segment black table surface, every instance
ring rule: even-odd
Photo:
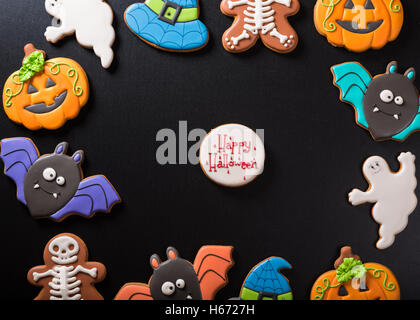
[[[162,52],[144,43],[129,31],[124,22],[123,12],[134,0],[108,0],[115,13],[114,23],[117,39],[114,46],[116,57],[111,68],[105,71],[93,51],[82,48],[73,37],[67,37],[55,45],[48,43],[43,35],[52,18],[44,10],[44,1],[3,0],[0,21],[0,78],[3,83],[12,72],[18,69],[23,57],[23,46],[29,42],[46,51],[50,58],[62,56],[74,59],[83,66],[89,77],[91,85],[91,98],[78,117],[56,131],[30,131],[10,121],[4,112],[0,112],[0,137],[28,137],[33,139],[42,154],[52,152],[58,142],[68,141],[72,152],[83,148],[86,158],[83,167],[86,176],[103,173],[115,185],[124,202],[115,206],[110,214],[99,213],[89,220],[74,215],[59,223],[48,220],[33,220],[24,205],[17,201],[14,182],[4,175],[0,176],[1,228],[0,236],[1,250],[2,299],[33,299],[39,290],[27,282],[26,275],[29,268],[43,263],[42,254],[48,240],[60,232],[70,232],[79,235],[88,245],[91,260],[105,263],[108,277],[96,286],[106,299],[112,299],[125,282],[147,282],[152,273],[148,258],[155,252],[165,258],[166,247],[175,246],[183,257],[192,261],[202,244],[233,245],[235,265],[229,273],[229,284],[216,295],[219,300],[237,296],[246,274],[258,262],[272,255],[284,257],[294,268],[283,273],[289,278],[295,299],[308,299],[312,285],[319,275],[331,269],[342,245],[351,245],[364,262],[377,262],[388,266],[399,279],[403,299],[417,299],[420,295],[418,272],[420,264],[420,207],[414,211],[405,230],[398,235],[393,246],[385,250],[376,249],[378,225],[372,220],[370,204],[353,207],[347,202],[347,194],[353,187],[368,188],[360,167],[369,155],[383,155],[394,170],[398,169],[397,155],[405,150],[420,156],[420,134],[414,134],[404,142],[374,142],[367,131],[355,125],[353,107],[339,101],[339,90],[333,86],[330,66],[347,61],[359,61],[373,74],[383,73],[388,62],[396,59],[404,70],[412,66],[420,70],[418,35],[420,28],[420,1],[404,0],[405,22],[399,38],[381,50],[356,54],[330,45],[315,29],[312,18],[315,1],[301,0],[301,11],[289,20],[299,35],[299,46],[290,54],[274,53],[259,43],[248,52],[236,55],[227,53],[222,47],[221,36],[234,20],[220,13],[219,1],[201,0],[201,17],[210,31],[210,40],[205,48],[195,53],[181,54]],[[161,166],[156,160],[156,150],[162,143],[155,140],[157,132],[166,127],[178,133],[179,121],[187,121],[189,130],[201,128],[207,131],[223,123],[238,122],[255,129],[264,129],[266,153],[265,173],[250,185],[237,189],[222,188],[208,180],[198,165],[182,164]]]

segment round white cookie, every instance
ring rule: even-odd
[[[239,124],[226,124],[213,129],[203,140],[200,147],[200,165],[205,174],[213,181],[218,184],[229,187],[238,187],[246,185],[252,181],[263,172],[265,159],[265,151],[263,142],[255,132],[246,126]]]

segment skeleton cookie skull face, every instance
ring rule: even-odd
[[[79,246],[76,240],[68,236],[62,236],[53,240],[50,244],[48,248],[49,253],[52,255],[51,259],[54,263],[62,265],[70,264],[75,262],[78,260]]]
[[[45,3],[45,7],[47,12],[52,16],[59,18],[60,14],[60,8],[62,7],[63,1],[64,0],[46,0]]]
[[[386,74],[374,78],[367,88],[363,102],[364,113],[371,133],[375,139],[382,139],[391,138],[405,129],[411,124],[418,113],[419,109],[419,96],[416,88],[413,83],[415,76],[415,72],[413,68],[409,68],[404,75],[396,73],[397,69],[397,63],[393,62],[388,65]]]
[[[40,157],[29,169],[24,181],[24,190],[26,202],[32,216],[38,218],[43,217],[47,217],[55,213],[66,205],[74,197],[82,178],[82,173],[79,165],[83,159],[83,151],[77,151],[72,157],[65,155],[67,148],[67,143],[64,142],[59,144],[53,154]]]

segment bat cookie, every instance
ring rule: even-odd
[[[37,49],[31,44],[27,44],[24,49],[25,55],[22,67],[11,75],[6,81],[3,92],[3,105],[7,116],[13,121],[26,127],[31,130],[36,130],[44,128],[52,130],[60,128],[65,124],[67,120],[75,118],[79,113],[80,109],[87,103],[89,96],[89,85],[87,76],[81,66],[73,60],[66,58],[54,58],[49,60],[45,60],[45,52]]]
[[[396,278],[390,269],[378,263],[362,263],[360,257],[352,253],[351,247],[346,246],[341,249],[340,257],[335,261],[334,266],[335,270],[328,271],[320,276],[315,282],[311,291],[310,300],[400,300],[400,288]]]
[[[44,265],[33,267],[28,273],[27,278],[30,283],[43,288],[34,300],[103,300],[101,294],[95,289],[94,284],[104,280],[106,273],[106,267],[101,263],[88,261],[88,250],[85,244],[80,238],[73,234],[67,233],[63,233],[52,238],[47,244],[44,250]]]
[[[372,77],[358,62],[349,62],[334,66],[331,68],[334,78],[334,85],[339,88],[341,100],[350,104],[354,107],[356,115],[356,121],[359,126],[369,131],[374,140],[390,140],[403,141],[412,133],[420,129],[419,104],[419,94],[417,89],[414,84],[416,73],[414,68],[410,68],[403,74],[398,74],[397,63],[395,61],[388,64],[386,73]]]
[[[228,187],[238,187],[246,185],[252,181],[264,171],[265,151],[264,145],[260,137],[252,130],[244,125],[236,124],[226,124],[213,129],[203,140],[201,144],[199,158],[201,167],[206,176],[217,184]]]
[[[234,53],[238,53],[246,51],[255,45],[259,37],[264,45],[275,52],[284,53],[291,52],[296,48],[298,41],[297,34],[288,22],[287,17],[294,15],[299,11],[300,5],[298,0],[222,0],[220,7],[222,13],[235,18],[231,27],[223,33],[222,41],[224,48],[229,52]]]
[[[112,46],[115,40],[115,32],[112,25],[113,19],[113,12],[111,7],[103,0],[45,0],[45,8],[48,14],[54,17],[53,25],[46,28],[45,37],[48,42],[55,43],[67,36],[75,34],[76,39],[81,46],[93,49],[95,53],[101,60],[102,67],[107,68],[111,66],[114,56]]]
[[[372,215],[375,221],[380,225],[379,232],[380,238],[376,245],[378,249],[383,249],[387,248],[393,244],[395,239],[395,235],[403,231],[406,227],[408,223],[408,217],[415,209],[417,205],[417,198],[415,192],[417,184],[415,173],[415,156],[409,152],[399,154],[398,160],[401,165],[400,170],[395,173],[391,171],[387,163],[382,157],[376,156],[369,157],[363,165],[363,173],[369,184],[369,188],[364,192],[358,189],[353,189],[349,194],[349,202],[355,206],[366,203],[374,203],[372,210]]]
[[[334,46],[344,47],[350,51],[361,52],[371,49],[380,49],[390,42],[396,40],[402,28],[404,19],[404,14],[402,4],[400,0],[317,0],[314,11],[314,20],[317,31],[322,35]]]
[[[17,199],[28,207],[30,214],[35,218],[49,218],[56,221],[60,221],[71,215],[78,215],[88,218],[92,217],[96,212],[110,212],[114,204],[119,203],[121,199],[110,182],[102,175],[96,175],[84,179],[81,165],[84,159],[84,152],[80,150],[75,152],[71,157],[67,155],[68,144],[64,142],[58,144],[53,153],[40,156],[38,151],[32,140],[25,138],[11,138],[0,140],[1,149],[0,157],[5,164],[4,173],[16,182],[17,190]]]
[[[227,273],[233,265],[232,255],[233,247],[227,246],[203,246],[197,254],[193,265],[188,261],[181,258],[177,250],[172,247],[168,247],[167,252],[168,261],[162,262],[158,255],[151,255],[150,262],[154,272],[148,284],[138,283],[128,283],[124,285],[116,295],[115,300],[213,300],[217,292],[227,284]]]
[[[130,30],[142,40],[153,47],[166,51],[177,52],[189,52],[198,50],[204,47],[207,43],[209,38],[209,34],[206,27],[199,19],[199,7],[198,0],[146,0],[142,3],[135,3],[128,7],[125,12],[124,17],[126,24]]]
[[[243,284],[239,298],[235,298],[231,300],[292,300],[293,298],[289,282],[280,272],[281,269],[292,269],[291,265],[285,260],[279,257],[271,257],[266,259],[258,264],[250,271]]]

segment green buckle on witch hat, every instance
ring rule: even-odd
[[[148,7],[155,13],[158,15],[158,19],[167,23],[173,25],[177,22],[186,22],[196,20],[198,19],[198,8],[195,7],[191,8],[184,8],[176,3],[170,1],[156,0],[147,0],[143,3]]]

